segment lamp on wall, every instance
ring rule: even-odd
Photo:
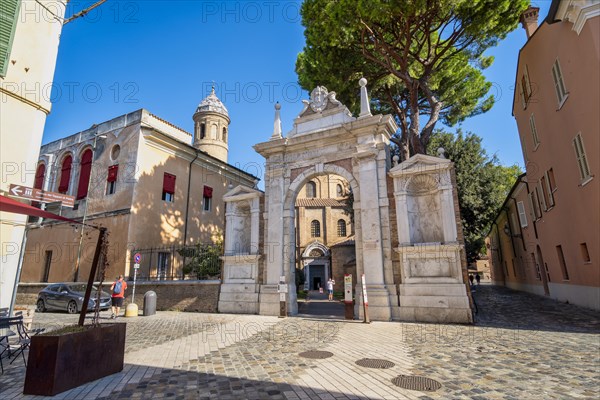
[[[85,198],[86,199],[84,212],[83,215],[77,257],[73,281],[77,283],[80,268],[81,254],[86,219],[89,206],[90,187],[92,182],[93,171],[93,167],[97,145],[97,138],[104,139],[108,138],[106,134],[95,134],[92,146],[92,156],[90,168],[90,172],[88,182],[88,192]],[[94,125],[92,128],[96,126]]]
[[[512,234],[509,226],[508,223],[505,223],[503,230],[506,235],[510,237],[521,237],[521,234]]]

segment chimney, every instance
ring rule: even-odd
[[[539,7],[535,7],[529,6],[523,13],[521,16],[520,21],[522,25],[526,32],[528,40],[533,34],[536,30],[538,26]]]

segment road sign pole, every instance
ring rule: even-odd
[[[134,277],[133,284],[132,299],[132,303],[134,303],[135,290],[136,286],[136,284],[137,270],[139,269],[134,267]],[[138,263],[137,265],[139,265]]]

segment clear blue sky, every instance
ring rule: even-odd
[[[229,162],[263,179],[263,160],[252,148],[253,144],[268,140],[272,132],[275,100],[282,104],[282,118],[284,134],[292,128],[293,120],[302,108],[301,99],[307,99],[309,94],[298,87],[294,61],[304,45],[303,29],[299,16],[300,3],[293,1],[225,1],[109,0],[89,15],[66,25],[62,32],[54,83],[52,112],[47,120],[43,141],[47,143],[134,110],[144,108],[189,132],[193,132],[192,116],[198,103],[209,93],[212,82],[216,83],[217,94],[225,104],[230,114]],[[472,131],[484,138],[484,146],[490,154],[496,154],[504,165],[523,164],[515,121],[511,114],[512,93],[518,52],[527,37],[520,26],[498,46],[487,53],[496,57],[495,63],[484,73],[493,84],[497,103],[489,113],[469,119],[462,124],[463,130]],[[67,16],[96,1],[70,1]],[[538,0],[535,4],[540,7],[540,20],[547,15],[550,0]]]

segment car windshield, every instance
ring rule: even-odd
[[[79,292],[84,293],[86,290],[87,285],[85,284],[72,284],[74,285],[69,285],[70,290],[74,292]],[[97,291],[99,289],[95,286],[93,286],[92,289],[93,291]]]

